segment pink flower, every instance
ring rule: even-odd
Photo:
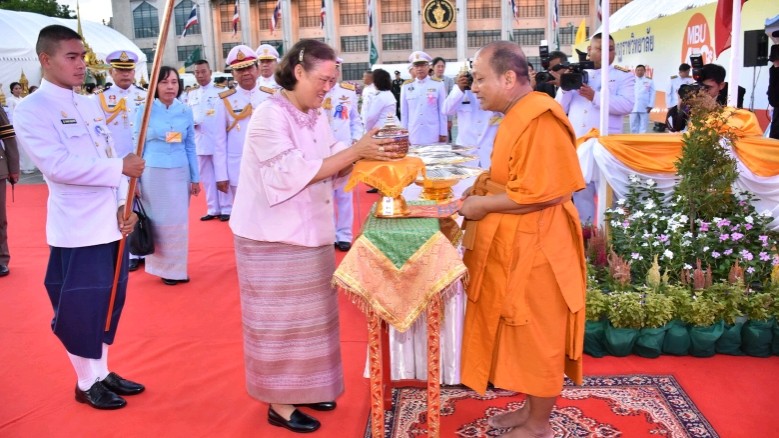
[[[727,255],[731,255],[733,252],[733,250],[731,249],[725,249],[727,250],[723,251],[723,254],[727,256]]]
[[[753,257],[752,253],[747,250],[742,250],[740,253],[743,258],[748,261],[749,261],[753,260],[754,256]]]
[[[763,261],[769,261],[771,257],[770,256],[768,253],[764,252],[760,252],[759,255],[760,260]]]
[[[748,223],[744,225],[744,228],[747,230],[751,230],[753,227],[753,225]]]
[[[709,228],[710,223],[706,222],[701,222],[700,226],[699,231],[703,232],[707,232]]]
[[[731,223],[730,221],[726,219],[723,219],[717,222],[717,226],[720,228],[729,226]]]
[[[731,238],[733,241],[737,241],[744,237],[744,235],[740,233],[736,232],[734,232],[731,234]]]
[[[750,266],[750,267],[747,268],[747,272],[750,274],[754,273],[755,272],[755,268]]]
[[[772,262],[772,266],[779,266],[779,255],[774,255],[773,258]]]
[[[725,233],[721,234],[720,233],[719,240],[722,241],[727,241],[730,237],[730,235]]]

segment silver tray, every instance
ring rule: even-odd
[[[408,152],[451,152],[460,153],[472,151],[476,149],[476,146],[460,145],[456,144],[438,143],[431,144],[411,145]]]
[[[426,167],[426,176],[428,180],[457,180],[475,177],[484,172],[485,170],[480,168],[460,165],[442,165],[440,166],[430,166]],[[416,180],[420,182],[424,179],[420,176]]]
[[[415,152],[409,151],[408,155],[420,158],[426,166],[449,165],[475,161],[479,159],[477,155],[462,154],[451,152],[435,152],[431,151]]]

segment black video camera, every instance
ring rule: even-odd
[[[567,91],[580,89],[584,84],[588,84],[589,78],[588,74],[586,70],[595,68],[594,62],[586,60],[586,53],[582,52],[577,49],[576,51],[579,58],[579,62],[565,65],[568,70],[567,72],[561,75],[560,86],[563,90]]]
[[[690,54],[690,62],[692,69],[692,77],[696,82],[700,82],[702,71],[703,65],[702,54]]]
[[[546,40],[541,40],[539,47],[539,54],[542,70],[548,70],[550,62],[549,53],[549,48]],[[538,78],[535,79],[538,81]]]

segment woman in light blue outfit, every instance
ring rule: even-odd
[[[143,157],[146,161],[146,168],[140,179],[140,198],[151,221],[155,247],[154,254],[146,256],[145,269],[147,273],[161,277],[163,282],[168,285],[188,282],[187,266],[188,244],[188,216],[189,196],[200,193],[198,164],[196,155],[193,114],[190,108],[177,99],[181,92],[179,76],[175,68],[164,66],[160,70],[159,79],[146,133]],[[137,111],[134,133],[137,139],[143,113],[142,108]]]

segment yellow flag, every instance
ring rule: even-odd
[[[577,30],[575,41],[574,45],[578,46],[578,45],[583,43],[586,41],[587,37],[586,23],[584,18],[583,18],[580,25]]]
[[[180,74],[184,74],[186,71],[185,72],[185,67],[181,67],[178,69],[178,73]],[[578,39],[578,35],[577,33],[577,37]]]

